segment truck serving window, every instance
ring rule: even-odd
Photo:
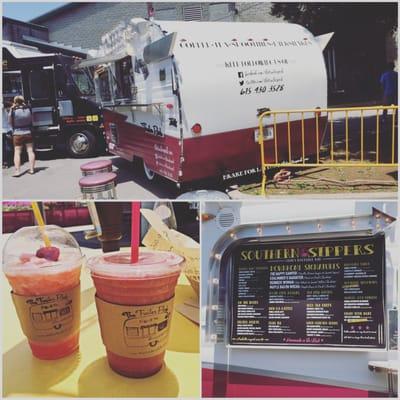
[[[120,98],[127,99],[132,99],[132,84],[133,76],[132,61],[130,56],[129,56],[117,61],[115,65],[116,69],[117,91],[117,98],[122,99]]]
[[[31,97],[36,100],[41,99],[49,99],[50,95],[50,88],[49,84],[50,76],[50,71],[46,70],[32,70],[29,74],[29,84],[31,92]]]
[[[100,92],[100,96],[102,101],[112,101],[110,87],[109,75],[107,70],[104,70],[104,71],[98,74],[98,79]]]
[[[73,70],[75,71],[71,71],[71,76],[81,95],[84,96],[94,96],[95,94],[93,83],[85,71],[79,70]]]

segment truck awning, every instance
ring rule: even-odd
[[[144,48],[143,57],[145,62],[148,64],[152,62],[158,62],[162,60],[172,56],[177,34],[178,33],[174,32],[156,41],[151,43]]]
[[[112,54],[100,57],[87,59],[81,61],[73,67],[77,69],[90,67],[120,60],[130,55],[127,51],[122,51],[115,54]]]
[[[144,49],[143,55],[145,63],[152,63],[150,62],[160,61],[172,55],[173,50],[177,34],[176,33],[172,33],[148,45]],[[108,63],[117,61],[132,55],[127,49],[125,49],[115,53],[96,58],[92,58],[84,60],[78,63],[74,68],[84,68]]]
[[[38,50],[36,47],[24,45],[22,44],[3,40],[2,45],[3,49],[8,50],[11,55],[15,58],[20,60],[22,59],[39,58],[48,57],[52,57],[56,54],[50,53],[44,53]]]
[[[23,35],[23,40],[25,44],[36,46],[40,49],[42,49],[46,51],[50,51],[60,53],[65,55],[78,57],[81,58],[85,58],[88,56],[90,49],[84,49],[80,47],[75,47],[55,42],[50,42],[26,35]]]

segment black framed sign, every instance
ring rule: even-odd
[[[251,240],[242,242],[233,248],[230,259],[231,265],[230,344],[246,346],[291,346],[373,348],[386,348],[384,306],[385,236],[381,233],[373,236],[337,236],[333,238],[287,240],[267,242],[265,238],[257,241]]]

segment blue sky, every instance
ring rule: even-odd
[[[3,2],[3,16],[11,18],[22,21],[28,21],[36,17],[54,9],[68,3],[64,2],[46,2],[48,3],[40,2],[17,2]]]

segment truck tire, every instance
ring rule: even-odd
[[[66,143],[67,150],[70,156],[74,158],[83,158],[88,157],[96,153],[97,148],[96,137],[91,131],[84,129],[78,131],[74,132],[68,136]]]

